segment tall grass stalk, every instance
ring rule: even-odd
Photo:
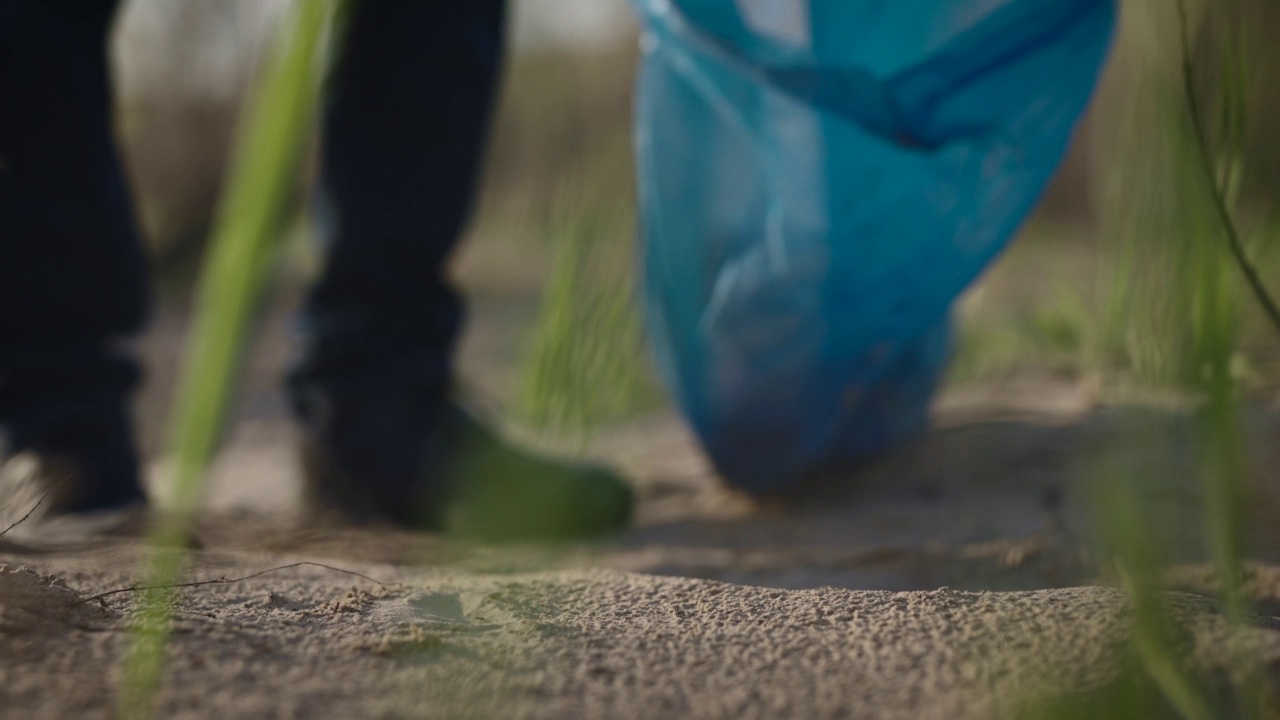
[[[1236,626],[1245,624],[1250,608],[1242,585],[1247,519],[1248,480],[1236,382],[1230,371],[1230,347],[1222,343],[1215,349],[1206,382],[1209,405],[1206,418],[1211,456],[1204,477],[1210,542],[1228,618]],[[1217,148],[1213,146],[1206,128],[1192,61],[1188,15],[1184,0],[1179,0],[1178,7],[1183,56],[1182,73],[1189,118],[1199,150],[1199,169],[1209,188],[1219,226],[1215,234],[1223,240],[1242,276],[1274,329],[1280,332],[1280,311],[1244,249],[1231,207],[1240,174],[1239,161],[1245,150],[1246,136],[1248,72],[1242,45],[1243,34],[1229,29],[1226,45],[1229,57],[1222,67]],[[1241,687],[1237,689],[1237,705],[1247,718],[1274,714],[1257,668],[1249,666]]]
[[[1247,622],[1250,608],[1243,586],[1243,559],[1246,553],[1248,474],[1241,421],[1239,355],[1243,307],[1241,287],[1248,289],[1273,327],[1280,331],[1280,312],[1247,254],[1236,220],[1246,134],[1248,68],[1231,3],[1197,4],[1192,12],[1182,0],[1171,7],[1154,0],[1145,3],[1144,32],[1150,34],[1162,13],[1176,13],[1178,62],[1142,68],[1136,88],[1155,101],[1130,110],[1124,132],[1127,154],[1118,171],[1125,191],[1110,223],[1124,234],[1120,260],[1122,267],[1112,299],[1110,333],[1140,376],[1183,386],[1204,403],[1197,418],[1207,537],[1228,619],[1234,626]],[[1096,499],[1107,550],[1134,607],[1133,649],[1143,672],[1172,708],[1183,718],[1221,717],[1226,711],[1179,671],[1159,598],[1162,559],[1148,547],[1152,520],[1124,478],[1112,478],[1109,489]],[[1217,24],[1226,53],[1212,109],[1206,104],[1197,73],[1192,28],[1216,27],[1206,22],[1208,12],[1221,12],[1231,21]],[[1235,685],[1232,716],[1261,717],[1268,712],[1265,689],[1250,658],[1241,658],[1244,681]]]
[[[1171,707],[1185,720],[1209,720],[1218,717],[1205,693],[1185,671],[1177,655],[1176,644],[1163,604],[1160,575],[1164,563],[1151,539],[1156,535],[1149,524],[1150,520],[1133,490],[1121,477],[1118,482],[1108,482],[1100,504],[1103,509],[1103,521],[1114,568],[1124,590],[1129,594],[1133,611],[1132,648],[1142,671]]]
[[[164,587],[177,583],[185,562],[184,540],[201,495],[204,476],[222,434],[233,384],[259,295],[271,271],[285,218],[283,212],[296,183],[304,145],[316,106],[321,40],[340,6],[335,0],[309,0],[295,4],[293,18],[283,26],[275,51],[249,105],[237,142],[227,188],[220,208],[198,290],[197,317],[189,344],[173,422],[172,458],[175,463],[171,504],[152,534],[145,585],[152,588],[140,600],[126,656],[119,712],[125,718],[151,718],[163,676],[173,593]]]
[[[1241,588],[1246,482],[1236,382],[1230,369],[1235,347],[1235,319],[1225,308],[1222,273],[1207,269],[1202,280],[1202,311],[1198,316],[1202,371],[1200,382],[1209,402],[1205,420],[1210,457],[1203,472],[1210,541],[1224,599],[1233,622],[1243,622],[1247,605]],[[1243,249],[1229,205],[1232,184],[1238,174],[1236,165],[1244,138],[1244,112],[1240,90],[1246,84],[1234,75],[1242,75],[1245,69],[1226,62],[1225,67],[1232,69],[1222,83],[1219,131],[1222,152],[1215,152],[1204,125],[1202,105],[1195,80],[1188,13],[1185,0],[1178,0],[1179,27],[1183,59],[1181,66],[1187,117],[1195,143],[1195,167],[1211,201],[1217,225],[1205,234],[1225,245],[1255,297],[1273,323],[1280,331],[1280,314]]]

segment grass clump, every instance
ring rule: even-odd
[[[1249,480],[1241,420],[1243,385],[1241,350],[1246,316],[1257,309],[1280,330],[1280,316],[1250,255],[1239,226],[1246,213],[1244,184],[1248,70],[1240,40],[1239,17],[1227,22],[1206,13],[1231,13],[1231,3],[1190,7],[1182,0],[1175,4],[1150,2],[1126,4],[1127,34],[1146,33],[1147,51],[1163,55],[1165,60],[1140,70],[1142,98],[1121,114],[1119,140],[1127,150],[1113,169],[1106,217],[1108,231],[1119,236],[1118,268],[1106,318],[1105,348],[1140,379],[1181,388],[1196,400],[1193,458],[1202,484],[1205,535],[1229,623],[1238,626],[1248,622],[1251,607],[1242,587],[1248,518]],[[1231,683],[1226,698],[1205,680],[1186,675],[1161,599],[1166,560],[1156,542],[1161,521],[1136,493],[1137,482],[1128,472],[1094,472],[1095,509],[1105,564],[1132,599],[1133,686],[1147,689],[1127,697],[1138,704],[1099,717],[1259,718],[1278,717],[1260,669],[1252,658],[1240,657],[1243,680]],[[1218,34],[1217,46],[1230,50],[1214,86],[1205,82],[1195,48],[1207,45],[1206,34]],[[1163,449],[1173,452],[1173,439],[1167,438]]]
[[[633,238],[634,213],[599,205],[579,210],[566,206],[549,224],[554,250],[551,276],[545,288],[523,368],[517,407],[521,416],[535,428],[556,435],[584,438],[597,425],[626,417],[639,408],[656,403],[659,396],[649,369],[634,281]]]

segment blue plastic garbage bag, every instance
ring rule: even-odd
[[[1115,14],[1112,0],[634,0],[645,25],[636,130],[648,325],[662,373],[714,462],[730,482],[752,491],[774,491],[823,467],[886,449],[922,428],[932,393],[950,352],[949,310],[954,300],[1005,246],[1049,182],[1092,91],[1109,47]]]

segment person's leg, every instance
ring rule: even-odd
[[[374,364],[398,361],[423,392],[441,393],[450,375],[450,357],[461,319],[460,302],[443,277],[443,266],[468,217],[501,60],[503,0],[478,0],[466,3],[414,3],[397,0],[357,0],[352,6],[340,62],[333,75],[321,146],[324,181],[327,257],[324,271],[309,299],[304,318],[309,345],[300,376],[323,384]]]
[[[110,508],[142,500],[127,401],[139,375],[135,360],[118,346],[121,339],[139,330],[147,311],[146,269],[112,135],[111,106],[105,44],[116,0],[8,0],[0,24],[0,426],[9,456],[25,453],[57,461],[60,476],[41,479],[57,486],[45,508],[64,511]]]
[[[323,273],[308,300],[302,319],[305,341],[302,356],[290,377],[290,395],[310,446],[304,458],[314,500],[352,514],[377,516],[428,527],[446,526],[461,497],[484,495],[491,506],[496,495],[527,503],[520,492],[477,487],[471,479],[496,473],[524,475],[534,485],[542,475],[578,497],[556,501],[570,515],[580,503],[592,506],[595,518],[560,518],[566,531],[616,526],[627,512],[630,497],[613,478],[554,465],[505,448],[449,400],[453,346],[461,324],[461,303],[445,279],[445,262],[468,218],[499,74],[505,9],[503,0],[446,3],[393,0],[358,0],[352,4],[341,58],[332,79],[321,147],[325,206],[322,214],[327,253]],[[626,496],[596,503],[597,490],[576,491],[580,484]],[[544,527],[527,527],[528,533],[555,532],[549,517]],[[627,506],[616,513],[601,505]]]

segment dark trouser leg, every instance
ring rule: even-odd
[[[0,97],[0,425],[12,450],[65,451],[88,457],[94,479],[67,502],[65,509],[114,505],[140,497],[126,404],[139,375],[134,361],[115,347],[119,339],[138,330],[147,314],[146,270],[113,140],[105,43],[116,0],[0,0]]]
[[[468,217],[500,65],[504,15],[504,1],[420,2],[405,0],[355,0],[347,28],[344,51],[333,78],[323,132],[325,267],[303,311],[304,350],[289,382],[298,418],[342,461],[360,467],[369,490],[406,484],[418,466],[421,435],[441,403],[451,374],[451,354],[461,322],[461,303],[444,278],[444,264]]]
[[[356,0],[343,60],[335,78],[331,109],[324,128],[323,161],[332,214],[326,268],[306,307],[304,320],[309,342],[290,384],[306,435],[304,461],[312,501],[316,507],[493,539],[572,536],[611,530],[627,522],[631,505],[631,490],[615,476],[601,469],[556,463],[512,449],[446,398],[452,349],[460,323],[460,303],[444,280],[444,263],[467,217],[491,108],[500,56],[503,1],[442,2],[407,0]]]

